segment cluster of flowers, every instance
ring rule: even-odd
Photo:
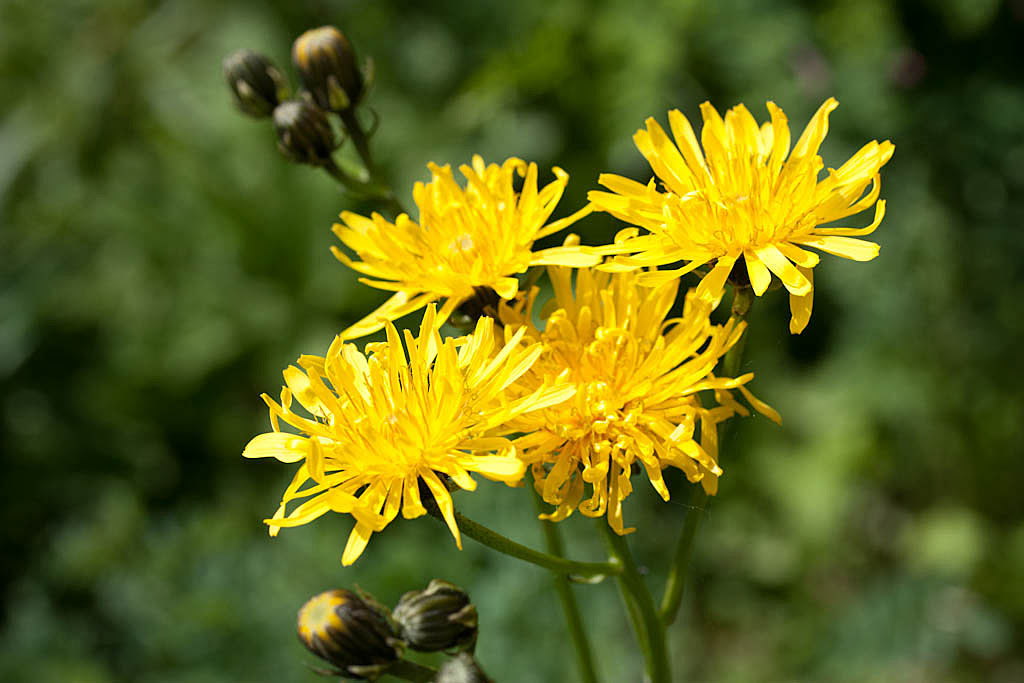
[[[744,322],[713,323],[710,317],[731,278],[761,297],[776,277],[790,294],[792,333],[802,332],[810,318],[816,250],[863,262],[877,256],[879,245],[857,238],[875,231],[884,214],[879,172],[895,150],[890,142],[870,142],[823,179],[820,150],[836,100],[823,103],[792,148],[786,115],[769,101],[770,120],[760,126],[742,104],[722,115],[705,103],[700,143],[684,114],[668,112],[673,141],[652,117],[633,139],[657,176],[646,184],[604,173],[586,208],[549,223],[569,176],[556,166],[554,181],[540,188],[537,165],[514,158],[489,166],[478,156],[459,169],[466,182],[460,186],[450,167],[430,165],[431,179],[412,190],[420,217],[343,214],[334,232],[356,257],[335,248],[337,258],[361,274],[366,285],[395,292],[382,306],[341,333],[323,356],[302,356],[286,370],[279,402],[265,395],[273,431],[254,437],[243,456],[300,464],[275,515],[266,521],[273,536],[283,527],[302,525],[332,510],[356,519],[341,561],[348,566],[360,556],[371,537],[397,517],[416,518],[434,510],[445,519],[457,544],[461,544],[450,491],[476,489],[473,473],[514,486],[530,471],[534,487],[554,510],[544,518],[561,521],[577,510],[590,517],[605,517],[616,533],[625,534],[622,507],[641,471],[664,500],[670,499],[662,471],[673,466],[714,495],[721,472],[717,456],[717,425],[735,415],[749,415],[746,404],[777,422],[780,416],[746,389],[754,374],[727,377],[715,372],[720,359],[742,338]],[[570,234],[562,246],[534,251],[534,241],[564,229],[597,209],[628,223],[609,246],[587,247]],[[521,288],[520,273],[545,265],[555,296],[535,314],[538,287]],[[874,221],[862,228],[831,227],[832,223],[875,205]],[[438,328],[461,317],[475,321],[469,334],[442,339]],[[392,321],[425,308],[419,332],[399,334]],[[689,271],[703,274],[698,287],[685,293],[677,317],[680,277]],[[366,344],[364,352],[348,342],[384,329],[387,341]],[[282,420],[299,433],[280,431]]]

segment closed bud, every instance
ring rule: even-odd
[[[501,299],[494,289],[484,286],[476,286],[473,290],[473,295],[460,303],[451,317],[449,322],[455,327],[466,330],[472,330],[481,317],[488,316],[498,321],[498,310]]]
[[[286,157],[294,162],[320,166],[332,163],[331,156],[337,145],[334,131],[324,112],[313,103],[304,99],[284,101],[273,110],[273,119],[278,139],[278,148]]]
[[[298,613],[298,633],[301,641],[310,651],[337,667],[336,674],[359,679],[374,679],[401,656],[402,644],[387,614],[387,610],[369,598],[364,599],[352,591],[337,589],[319,594],[305,603]]]
[[[412,649],[427,652],[469,647],[475,643],[478,624],[476,609],[466,592],[453,584],[434,578],[425,590],[409,592],[403,595],[392,613],[394,620],[398,623],[402,637]]]
[[[434,683],[493,683],[493,680],[488,677],[480,667],[473,656],[468,653],[464,652],[454,657],[441,666]]]
[[[328,111],[341,112],[357,104],[363,92],[364,80],[357,65],[354,51],[346,37],[334,26],[325,26],[307,31],[295,40],[292,51],[292,60],[301,81],[319,106]]]
[[[251,50],[244,49],[234,52],[223,60],[223,71],[237,106],[242,112],[252,117],[261,118],[269,117],[280,102],[288,93],[288,86],[280,72],[267,57]]]

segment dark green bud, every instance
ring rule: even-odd
[[[281,100],[288,96],[288,86],[282,74],[267,57],[251,50],[245,49],[234,52],[223,60],[223,71],[237,106],[242,112],[252,117],[261,118],[269,117]]]
[[[475,643],[478,625],[477,611],[466,592],[453,584],[434,578],[425,590],[408,592],[402,596],[392,614],[399,627],[402,637],[411,648],[419,651],[430,652],[470,647]]]
[[[320,166],[332,163],[331,156],[337,145],[334,131],[324,112],[313,103],[305,99],[284,101],[273,110],[273,119],[278,139],[278,148],[286,157],[294,162]]]
[[[305,603],[298,613],[298,633],[301,641],[310,651],[337,667],[335,674],[358,679],[374,679],[402,656],[402,643],[385,609],[370,598],[364,598],[351,591],[339,589],[320,593]]]
[[[498,311],[501,299],[495,290],[489,287],[475,286],[473,295],[460,303],[454,312],[449,321],[455,327],[466,330],[472,330],[481,317],[486,316],[493,318],[496,322],[499,320]]]
[[[346,37],[334,26],[325,26],[307,31],[295,40],[292,51],[292,60],[300,79],[315,101],[323,110],[341,112],[357,104],[364,91],[364,79],[357,65],[355,53]]]
[[[491,679],[485,674],[473,656],[463,651],[441,666],[434,683],[494,683]]]

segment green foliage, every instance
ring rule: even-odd
[[[357,584],[389,603],[437,575],[466,588],[480,609],[480,663],[501,681],[567,680],[575,674],[564,627],[543,572],[473,546],[458,554],[444,528],[428,519],[393,524],[349,571],[338,561],[350,522],[329,517],[270,541],[259,520],[273,512],[288,468],[238,457],[247,439],[267,425],[259,392],[276,393],[282,368],[300,353],[322,353],[334,334],[382,298],[331,257],[329,227],[340,208],[355,208],[325,174],[286,163],[275,149],[272,128],[234,112],[220,70],[220,58],[241,46],[265,51],[285,68],[291,39],[306,27],[334,22],[377,64],[377,85],[367,101],[383,118],[374,149],[405,203],[427,160],[459,164],[476,151],[496,162],[513,155],[564,167],[573,177],[560,211],[575,210],[603,170],[643,178],[649,171],[629,139],[645,118],[678,106],[693,119],[704,98],[723,109],[742,100],[761,118],[765,98],[777,101],[798,127],[829,94],[841,100],[823,154],[835,166],[871,138],[894,140],[897,154],[882,175],[889,213],[877,234],[882,256],[866,265],[830,258],[817,271],[815,314],[802,337],[788,337],[783,295],[756,302],[744,370],[756,370],[755,391],[784,414],[783,429],[761,419],[745,420],[725,449],[723,482],[701,532],[689,595],[669,639],[680,681],[1011,681],[1024,676],[1024,531],[1020,364],[1024,200],[1024,87],[1015,71],[1022,17],[1020,3],[840,1],[821,8],[792,0],[628,3],[465,2],[255,3],[184,0],[40,3],[4,0],[0,10],[0,284],[0,440],[4,448],[0,676],[3,680],[113,681],[315,680],[293,632],[293,613],[312,593]],[[577,588],[606,680],[633,680],[641,668],[611,583]],[[670,505],[642,489],[627,504],[627,519],[641,530],[631,541],[658,588],[685,508],[687,485],[673,479]],[[542,544],[524,493],[487,483],[457,500],[463,511],[525,543]],[[590,523],[574,518],[562,524],[575,557],[601,557]],[[605,242],[618,226],[595,215],[578,225],[587,243]]]

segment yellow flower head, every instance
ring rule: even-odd
[[[405,330],[405,349],[393,324],[386,324],[387,341],[368,346],[368,356],[337,338],[324,357],[304,356],[284,371],[285,386],[279,404],[266,395],[273,431],[257,436],[246,446],[243,455],[250,458],[273,457],[285,463],[301,463],[273,518],[265,520],[274,536],[280,528],[306,524],[330,510],[352,514],[357,521],[343,554],[342,563],[349,566],[362,553],[373,532],[381,530],[401,512],[406,519],[421,516],[427,511],[421,500],[420,481],[429,490],[460,548],[461,542],[450,494],[441,474],[460,488],[471,491],[477,486],[470,472],[515,486],[521,479],[525,468],[506,436],[511,430],[505,423],[523,413],[566,400],[574,388],[542,386],[512,401],[502,393],[530,367],[542,351],[538,344],[522,346],[523,331],[496,340],[493,320],[481,317],[472,335],[442,341],[437,332],[435,307],[430,305],[425,313],[418,338]],[[282,419],[301,433],[280,432]],[[292,409],[295,399],[310,416],[299,415]],[[296,499],[307,499],[289,512],[286,508]]]
[[[527,339],[541,341],[545,353],[517,384],[525,393],[558,378],[576,385],[576,394],[563,403],[520,417],[513,423],[526,434],[516,441],[522,459],[532,466],[535,485],[545,501],[557,507],[547,518],[559,521],[577,509],[591,518],[607,514],[608,523],[619,535],[633,530],[623,528],[622,502],[632,492],[631,477],[634,462],[642,465],[652,485],[666,501],[670,497],[661,472],[669,466],[681,469],[690,481],[700,481],[708,493],[716,493],[718,474],[716,425],[735,414],[749,414],[729,390],[738,389],[755,408],[778,422],[778,413],[754,398],[743,385],[753,379],[753,373],[730,379],[712,373],[717,361],[740,339],[746,325],[734,321],[714,326],[709,319],[711,304],[690,292],[681,318],[667,319],[678,290],[678,278],[652,288],[638,287],[638,274],[579,270],[574,294],[568,268],[548,268],[554,287],[556,310],[548,316],[543,333],[531,325],[532,292],[525,306],[501,309],[507,325],[528,325]],[[705,390],[713,391],[717,405],[705,407],[696,395]],[[585,485],[590,485],[590,499],[583,501]]]
[[[813,292],[812,270],[820,258],[806,246],[857,261],[867,261],[878,255],[878,244],[853,238],[874,232],[884,216],[885,201],[879,200],[880,170],[894,154],[892,142],[869,142],[837,170],[829,169],[827,177],[818,181],[824,164],[817,152],[828,131],[828,114],[839,105],[832,97],[821,106],[791,150],[787,118],[773,102],[766,103],[772,119],[759,127],[742,103],[727,112],[724,120],[710,103],[700,105],[704,123],[701,135],[702,152],[690,123],[677,109],[668,113],[675,144],[652,117],[633,139],[665,189],[660,192],[653,179],[646,185],[616,175],[602,174],[598,181],[612,192],[591,191],[589,198],[596,207],[650,232],[641,236],[636,227],[620,231],[613,245],[590,251],[603,254],[625,254],[603,267],[616,271],[688,261],[682,269],[643,273],[639,280],[648,287],[708,264],[714,264],[697,289],[702,296],[717,299],[736,261],[742,256],[753,291],[760,296],[776,275],[790,293],[791,333],[801,333],[810,318]],[[860,212],[875,204],[875,219],[865,228],[818,227]]]
[[[472,164],[459,167],[467,182],[465,189],[457,183],[449,166],[428,165],[432,175],[430,183],[416,183],[412,196],[419,210],[419,224],[403,213],[392,223],[376,213],[369,218],[349,212],[341,213],[342,224],[334,224],[334,234],[362,260],[354,261],[336,247],[331,250],[340,261],[366,276],[360,282],[396,293],[380,307],[342,333],[344,339],[359,338],[383,328],[384,324],[442,298],[446,300],[439,312],[438,323],[444,323],[460,304],[481,289],[491,289],[504,299],[513,299],[519,288],[515,275],[534,265],[554,264],[577,267],[594,265],[601,260],[576,248],[559,247],[533,252],[533,242],[573,224],[592,210],[590,206],[545,226],[567,185],[568,175],[557,166],[553,170],[557,179],[538,191],[538,166],[512,157],[500,165],[485,165],[481,156],[473,156]],[[516,176],[523,178],[521,191],[515,191]]]

